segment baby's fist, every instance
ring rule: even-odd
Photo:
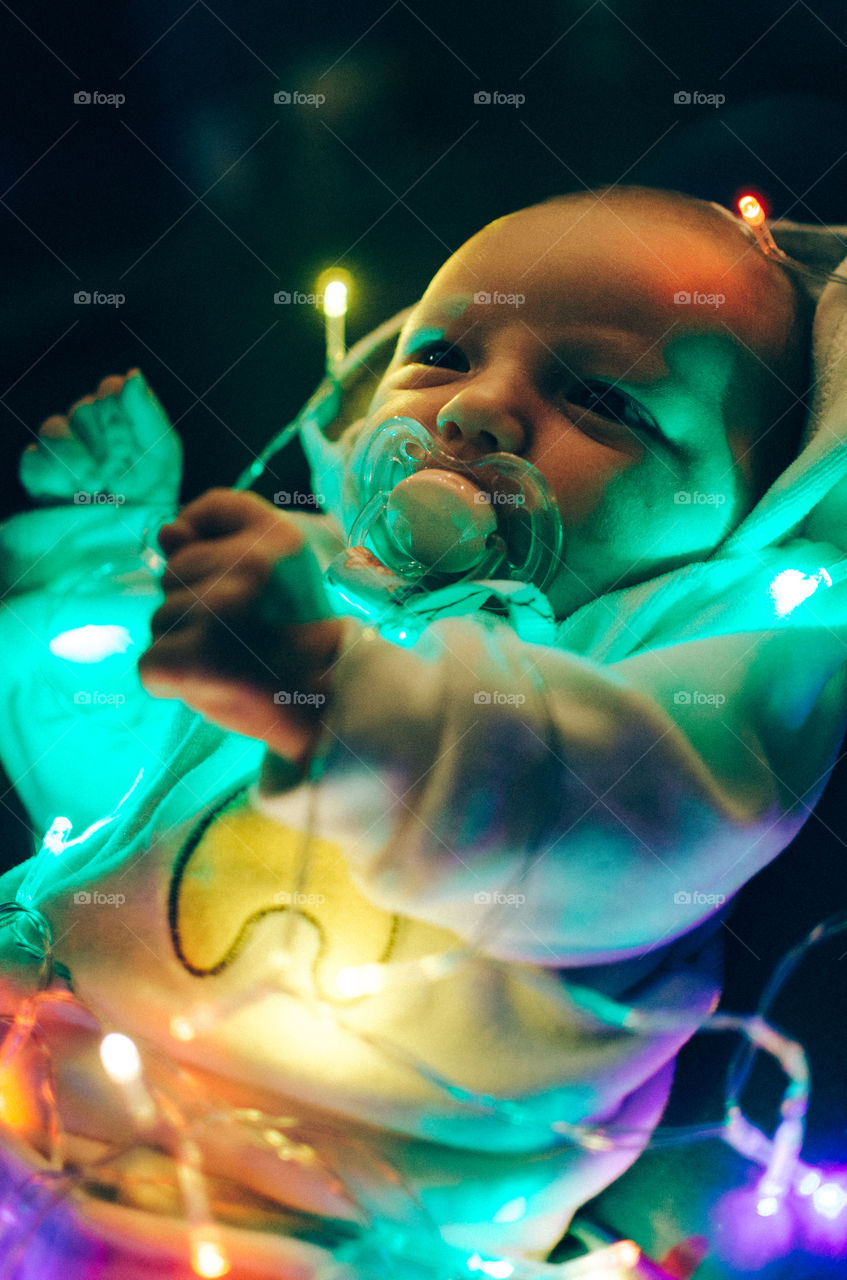
[[[153,643],[140,660],[139,671],[147,690],[156,696],[178,698],[221,726],[263,740],[275,751],[299,762],[306,758],[316,737],[330,692],[332,668],[341,639],[341,623],[331,613],[323,588],[320,569],[296,523],[255,494],[216,488],[186,507],[175,521],[161,530],[160,543],[169,560],[162,582],[167,598],[152,618]]]
[[[102,379],[96,392],[77,401],[65,415],[52,415],[41,425],[36,442],[26,448],[20,460],[21,484],[35,501],[91,502],[92,495],[103,493],[119,496],[123,502],[175,507],[181,478],[181,444],[168,418],[140,371],[135,368],[124,377],[115,375]]]

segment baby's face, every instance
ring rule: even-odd
[[[467,460],[501,449],[522,456],[544,473],[559,505],[565,537],[562,568],[547,593],[560,616],[602,592],[637,582],[711,552],[754,502],[750,445],[768,429],[760,392],[770,372],[757,352],[746,291],[731,292],[725,276],[733,258],[701,234],[592,204],[590,199],[526,210],[486,227],[445,263],[406,323],[396,353],[369,407],[366,432],[393,415],[412,416],[440,438],[447,451]],[[682,302],[679,294],[700,295],[700,301]]]

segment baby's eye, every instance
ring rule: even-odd
[[[407,362],[426,365],[432,367],[443,367],[462,372],[468,372],[470,368],[469,362],[460,348],[444,340],[429,341],[418,348],[407,352]]]
[[[626,393],[612,385],[601,383],[586,383],[569,391],[568,396],[569,401],[599,416],[635,430],[645,430],[658,435],[658,427],[651,415],[635,400]]]

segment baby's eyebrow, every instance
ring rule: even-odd
[[[643,337],[633,330],[598,328],[587,330],[581,326],[579,332],[562,338],[554,344],[553,352],[566,365],[575,358],[587,366],[592,366],[594,374],[646,389],[663,384],[670,372],[661,352],[655,345],[645,345]]]

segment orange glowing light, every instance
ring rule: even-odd
[[[40,1127],[41,1119],[32,1089],[28,1086],[24,1073],[5,1067],[0,1073],[0,1122],[10,1128],[19,1132],[33,1131]]]
[[[210,1236],[197,1236],[192,1243],[192,1251],[191,1264],[194,1275],[203,1276],[207,1280],[213,1280],[219,1276],[225,1276],[229,1269],[229,1259],[223,1246]]]
[[[750,193],[741,197],[738,202],[738,207],[742,216],[749,225],[753,227],[757,227],[762,226],[765,220],[765,213],[758,199]]]

